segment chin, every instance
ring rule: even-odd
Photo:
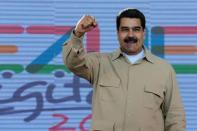
[[[136,51],[132,50],[128,50],[130,51],[127,51],[127,54],[133,55],[139,53],[135,50]]]

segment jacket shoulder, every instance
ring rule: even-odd
[[[156,65],[161,67],[162,69],[166,69],[170,71],[174,70],[173,66],[171,65],[173,64],[168,63],[170,62],[165,59],[157,56],[153,54],[152,53],[152,57],[154,60]]]

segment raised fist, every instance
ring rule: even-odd
[[[75,26],[74,32],[77,37],[79,37],[83,36],[86,32],[90,31],[96,27],[97,25],[96,21],[94,17],[89,15],[84,15],[77,23],[76,28]]]

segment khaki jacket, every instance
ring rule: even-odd
[[[176,81],[176,75],[172,67],[166,62],[155,56],[145,49],[145,58],[135,64],[131,64],[119,49],[111,53],[85,53],[82,42],[83,38],[78,38],[72,34],[70,39],[63,47],[63,59],[66,66],[75,74],[88,80],[93,86],[93,98],[92,109],[93,115],[91,127],[91,131],[185,131],[185,114]]]

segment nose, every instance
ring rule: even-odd
[[[133,30],[131,29],[129,29],[128,34],[129,37],[132,37],[134,34]]]

